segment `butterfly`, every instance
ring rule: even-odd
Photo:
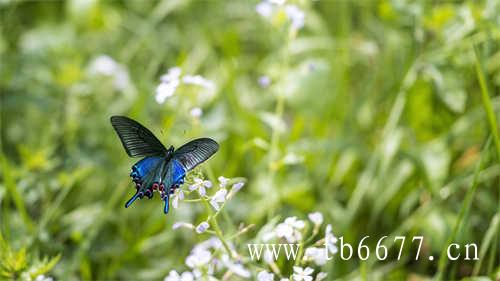
[[[154,135],[151,131],[136,121],[124,116],[113,116],[109,119],[129,157],[144,157],[132,166],[130,177],[135,184],[136,192],[125,204],[126,209],[139,198],[141,199],[145,196],[151,199],[155,191],[159,192],[161,198],[164,202],[164,213],[167,214],[169,210],[169,197],[184,181],[186,173],[205,161],[218,151],[219,144],[211,138],[200,138],[192,140],[175,150],[172,145],[167,149]]]

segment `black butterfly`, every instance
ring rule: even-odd
[[[118,135],[127,153],[131,157],[143,157],[143,159],[134,164],[130,175],[136,186],[137,191],[133,197],[127,201],[125,207],[129,207],[137,198],[142,198],[146,196],[151,199],[155,190],[160,193],[161,199],[165,201],[164,210],[164,214],[168,213],[169,207],[169,195],[174,193],[175,189],[184,183],[184,178],[187,172],[191,170],[212,156],[218,150],[219,146],[217,142],[209,138],[201,138],[193,140],[185,144],[176,150],[171,145],[167,150],[163,145],[153,134],[153,133],[139,123],[127,117],[121,116],[111,116],[111,123]]]

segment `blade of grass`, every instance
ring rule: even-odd
[[[20,215],[25,225],[29,232],[33,233],[34,228],[33,227],[33,223],[31,219],[28,214],[27,210],[22,197],[16,188],[16,185],[13,177],[12,176],[10,166],[4,154],[0,152],[0,166],[2,171],[4,182],[7,192],[6,196],[10,195],[13,200],[14,204]]]
[[[450,245],[456,238],[460,231],[466,223],[466,219],[468,215],[474,196],[475,192],[478,188],[479,178],[480,173],[485,160],[485,155],[491,143],[491,137],[489,137],[484,146],[482,151],[480,160],[475,169],[474,174],[473,180],[470,188],[468,189],[457,219],[455,226],[445,245]],[[443,276],[446,269],[447,263],[448,265],[447,247],[444,247],[440,255],[438,266],[438,270],[435,277],[435,280],[443,280]]]
[[[500,157],[500,139],[498,131],[498,127],[496,119],[495,114],[489,94],[488,86],[486,82],[486,79],[482,62],[480,58],[479,49],[477,45],[474,45],[475,59],[476,67],[476,71],[481,89],[481,95],[484,108],[487,115],[488,121],[495,145],[497,153],[497,157]]]
[[[473,270],[473,274],[471,275],[477,275],[479,272],[481,268],[482,262],[486,257],[487,250],[490,249],[490,245],[493,241],[493,239],[496,235],[498,231],[500,223],[500,215],[498,214],[493,217],[493,218],[487,231],[486,232],[482,241],[479,253],[479,259],[475,264]]]

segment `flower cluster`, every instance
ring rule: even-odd
[[[284,13],[290,24],[291,30],[296,32],[304,26],[305,15],[303,11],[299,9],[296,5],[290,4],[285,4],[285,0],[265,0],[256,5],[256,12],[263,17],[268,19],[272,21],[276,18],[279,18],[280,14]]]
[[[229,280],[230,276],[235,275],[242,279],[256,278],[260,281],[278,280],[283,281],[320,281],[326,278],[326,273],[312,269],[325,265],[329,254],[335,254],[338,250],[336,245],[337,239],[332,232],[332,226],[328,223],[324,228],[324,234],[320,231],[324,225],[323,215],[319,212],[313,212],[308,215],[309,221],[293,217],[286,218],[281,222],[271,227],[268,233],[264,233],[262,240],[267,241],[273,239],[282,240],[288,243],[296,243],[305,248],[304,253],[298,255],[294,261],[293,272],[290,276],[284,276],[270,253],[264,253],[264,265],[259,265],[261,261],[246,258],[239,253],[233,240],[247,232],[252,226],[241,226],[236,234],[230,235],[224,235],[217,222],[217,214],[222,211],[226,203],[244,186],[244,181],[237,179],[231,179],[220,176],[217,185],[208,180],[198,177],[192,179],[186,190],[179,189],[173,196],[176,202],[174,207],[178,208],[178,202],[184,201],[188,203],[196,202],[203,203],[209,213],[209,217],[197,225],[185,222],[178,222],[173,225],[173,229],[185,228],[200,234],[209,233],[210,237],[194,246],[184,262],[189,270],[182,272],[172,270],[164,281],[214,280],[218,280],[215,276],[222,275],[222,280]],[[193,199],[184,199],[190,195],[198,197]],[[269,271],[265,270],[262,266],[268,267]]]
[[[207,220],[200,223],[196,226],[190,223],[184,222],[176,222],[173,226],[174,229],[185,228],[193,230],[198,234],[208,233],[215,235],[204,241],[195,245],[185,260],[185,264],[190,270],[180,273],[174,270],[170,271],[169,275],[165,279],[165,281],[173,281],[204,280],[220,272],[224,272],[246,278],[251,277],[251,273],[242,263],[237,257],[236,250],[232,243],[224,238],[217,226],[216,216],[222,209],[225,202],[231,198],[244,186],[244,182],[238,179],[231,179],[220,176],[218,180],[217,190],[211,196],[206,189],[212,189],[214,185],[211,181],[196,177],[192,181],[187,190],[180,188],[173,196],[173,204],[174,208],[178,207],[179,202],[183,201],[188,202],[205,202],[208,207],[208,210],[211,214]],[[192,194],[199,195],[199,197],[194,199],[185,199],[185,192],[186,196]],[[240,230],[235,237],[244,232]]]
[[[111,57],[107,55],[99,55],[90,62],[88,70],[91,75],[100,75],[110,77],[113,79],[113,83],[115,88],[119,90],[124,90],[130,87],[130,83],[129,74],[125,66],[117,62]]]
[[[186,85],[195,85],[211,91],[215,90],[215,83],[199,75],[192,75],[188,74],[182,75],[182,70],[178,67],[172,67],[165,74],[160,77],[160,83],[156,89],[156,101],[160,104],[164,103],[166,99],[174,95],[175,91],[182,83]],[[202,114],[202,110],[198,107],[194,107],[190,112],[193,117],[198,117]]]

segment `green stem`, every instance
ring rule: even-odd
[[[205,207],[209,213],[209,220],[214,230],[216,235],[220,240],[222,242],[223,246],[229,255],[230,257],[234,258],[235,256],[231,250],[220,228],[216,219],[216,217],[217,213],[214,214],[211,208],[208,203],[207,199],[206,198],[202,198],[202,202],[203,202]]]

